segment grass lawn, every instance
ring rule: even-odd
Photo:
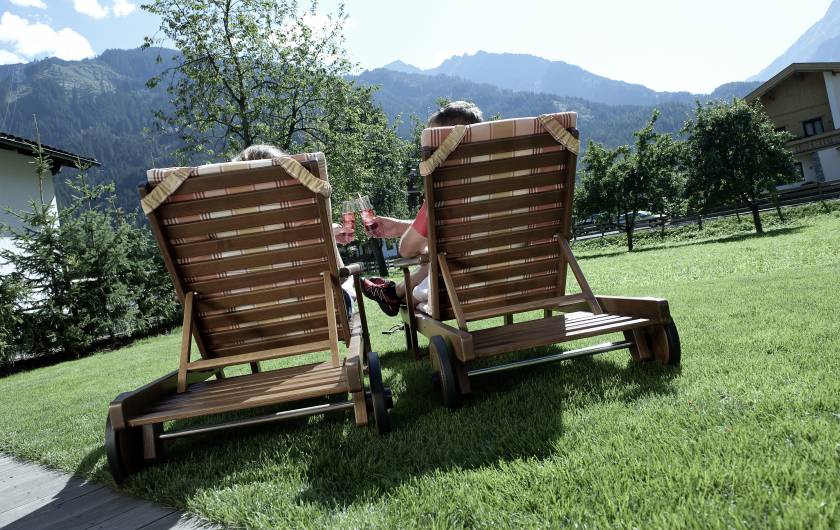
[[[767,236],[709,232],[668,242],[640,241],[641,249],[629,255],[608,242],[580,245],[581,263],[596,293],[667,297],[682,337],[683,361],[680,370],[632,364],[626,351],[474,380],[474,396],[457,412],[444,411],[430,385],[428,361],[414,362],[404,351],[404,336],[379,333],[396,323],[370,308],[374,346],[382,355],[386,380],[395,390],[394,432],[383,438],[340,415],[179,441],[166,446],[171,459],[128,482],[127,491],[231,525],[259,527],[549,527],[568,526],[637,528],[838,528],[840,519],[840,214],[799,216],[780,226],[769,221]],[[0,379],[0,451],[110,483],[102,448],[107,403],[120,391],[132,389],[176,367],[180,338],[175,334],[147,340],[120,350]]]

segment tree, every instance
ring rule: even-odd
[[[71,191],[70,203],[58,210],[42,196],[30,202],[28,210],[11,212],[19,221],[19,227],[0,227],[12,240],[11,248],[0,251],[0,258],[14,269],[15,273],[1,279],[0,292],[0,354],[12,349],[32,355],[59,353],[77,356],[96,343],[149,330],[151,321],[158,328],[164,323],[173,323],[177,306],[164,270],[153,260],[147,231],[132,224],[124,211],[116,207],[113,184],[92,186],[87,181],[85,172],[82,167],[77,176],[66,184]],[[51,177],[50,162],[37,144],[35,162],[36,172],[40,181]],[[16,319],[7,319],[4,315],[11,308],[17,308]]]
[[[185,3],[178,0],[154,0],[142,8],[161,17],[160,38],[146,37],[145,46],[168,41],[173,43],[180,52],[171,58],[174,65],[149,81],[149,86],[155,86],[163,76],[169,76],[168,92],[175,107],[171,114],[157,113],[160,126],[181,135],[185,152],[229,155],[255,143],[272,143],[285,150],[311,139],[324,139],[326,110],[356,88],[343,78],[352,70],[343,48],[342,30],[346,19],[342,5],[335,15],[329,15],[319,27],[315,27],[321,19],[314,3],[307,12],[300,12],[296,0],[194,0]]]
[[[738,206],[745,203],[752,213],[756,233],[763,234],[763,228],[759,211],[759,205],[763,195],[772,192],[776,186],[793,181],[795,173],[794,158],[785,145],[792,137],[786,132],[776,131],[774,125],[764,112],[759,103],[751,104],[735,99],[731,103],[717,102],[697,105],[695,119],[686,124],[683,131],[687,135],[686,154],[688,173],[687,193],[704,208],[720,205]]]
[[[584,175],[581,182],[583,190],[579,196],[580,206],[584,211],[593,214],[604,212],[625,232],[629,252],[634,249],[634,232],[639,211],[646,209],[658,209],[661,213],[677,194],[676,170],[679,151],[677,143],[667,134],[656,133],[654,129],[659,113],[655,110],[646,126],[635,133],[634,146],[621,146],[612,150],[591,141],[583,159]]]
[[[13,273],[6,275],[0,275],[0,367],[13,362],[15,357],[20,351],[20,333],[23,322],[23,308],[20,301],[25,297],[24,286],[19,274]]]
[[[179,52],[171,58],[171,66],[147,83],[153,88],[166,78],[173,111],[156,113],[160,130],[180,137],[184,146],[178,151],[182,159],[193,160],[198,154],[225,159],[254,143],[271,143],[288,152],[323,151],[329,160],[331,180],[334,186],[333,205],[337,209],[341,201],[360,192],[369,195],[377,212],[394,215],[404,214],[405,166],[406,146],[385,114],[371,99],[376,88],[361,86],[348,79],[353,67],[344,50],[343,27],[347,18],[342,5],[331,15],[320,14],[314,1],[307,10],[301,10],[296,0],[192,0],[186,3],[176,0],[155,0],[142,7],[161,18],[159,38],[146,37],[147,48],[159,41],[174,43]]]

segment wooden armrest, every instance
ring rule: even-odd
[[[339,271],[339,275],[342,279],[348,277],[352,275],[361,275],[362,271],[362,265],[359,263],[353,263],[340,268]]]
[[[429,254],[421,254],[417,256],[412,258],[402,258],[392,261],[392,266],[403,269],[407,268],[411,266],[415,266],[423,264],[427,264],[429,261]]]
[[[667,300],[663,299],[653,298],[618,297],[610,296],[596,296],[597,300],[605,312],[610,313],[624,314],[648,318],[658,323],[666,324],[671,321],[671,317]]]

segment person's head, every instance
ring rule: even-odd
[[[427,124],[428,127],[440,127],[460,125],[469,125],[482,122],[483,118],[482,112],[475,104],[465,101],[454,101],[441,108],[429,117]]]
[[[286,153],[274,146],[265,144],[258,144],[247,147],[238,155],[231,160],[235,162],[242,161],[251,161],[269,159],[286,156]]]

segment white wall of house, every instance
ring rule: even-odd
[[[833,181],[840,180],[840,149],[833,147],[822,150],[818,153],[822,168],[825,181]]]
[[[828,98],[834,124],[836,129],[840,129],[840,74],[835,74],[832,72],[823,72],[826,88]]]
[[[804,181],[807,182],[815,182],[820,180],[812,153],[805,154],[795,156],[797,162],[802,165]]]
[[[46,175],[41,186],[36,172],[33,158],[10,150],[0,149],[0,223],[15,228],[20,228],[20,221],[14,216],[6,213],[7,208],[16,211],[29,209],[31,200],[40,200],[42,192],[44,201],[57,209],[55,194],[52,175]],[[8,237],[4,234],[0,234],[0,248],[9,249],[13,247]],[[11,271],[7,264],[0,261],[0,274],[6,274]]]

